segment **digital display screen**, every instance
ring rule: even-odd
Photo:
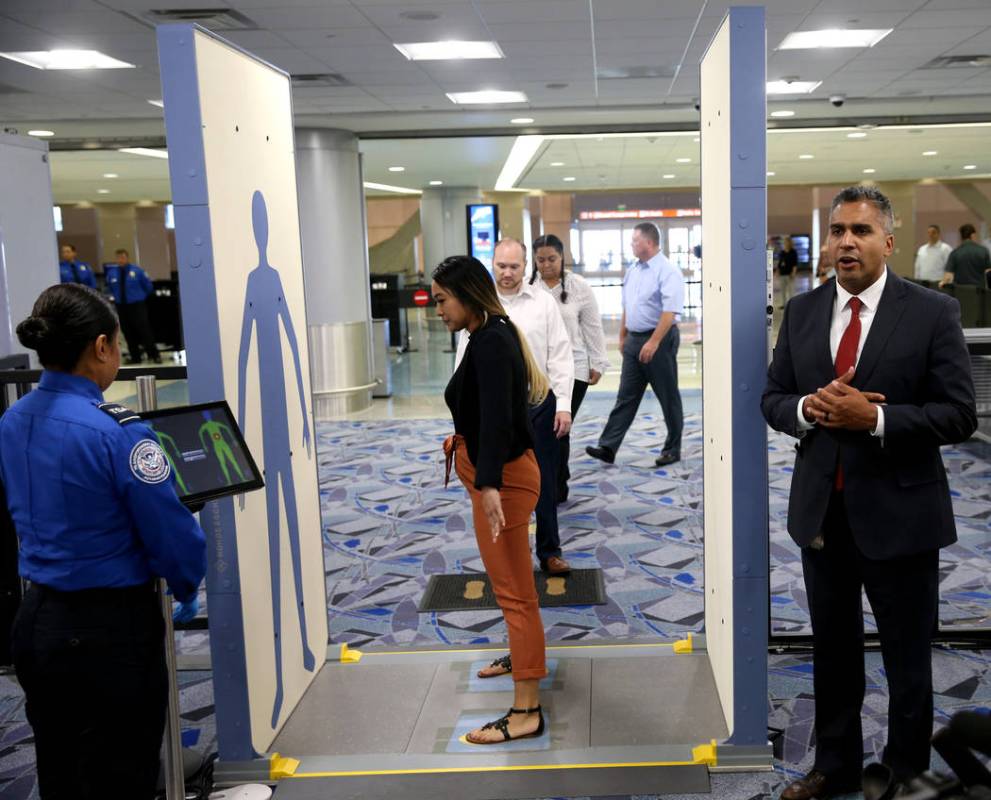
[[[494,247],[498,239],[498,206],[494,204],[469,204],[467,208],[467,219],[469,254],[476,258],[491,272],[493,268]]]
[[[139,414],[151,428],[170,465],[178,495],[183,502],[195,503],[260,488],[265,484],[226,402],[219,401],[210,403],[144,412]]]
[[[808,264],[810,261],[810,236],[806,234],[791,234],[793,248],[795,249],[797,256],[797,260],[799,264]]]

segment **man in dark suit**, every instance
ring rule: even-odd
[[[801,550],[813,632],[816,756],[813,770],[784,789],[783,800],[829,797],[859,789],[863,758],[861,711],[865,688],[861,591],[865,589],[876,619],[889,689],[888,740],[883,759],[901,782],[928,768],[933,716],[930,638],[938,619],[938,549],[956,541],[953,510],[939,446],[967,440],[976,428],[975,393],[956,300],[905,281],[885,268],[893,247],[893,215],[889,200],[874,187],[856,186],[844,190],[833,200],[827,245],[837,278],[791,300],[786,308],[762,400],[762,410],[771,427],[799,438],[789,504],[788,531]]]

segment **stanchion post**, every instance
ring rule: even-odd
[[[165,650],[168,678],[168,702],[165,735],[164,779],[167,800],[185,800],[185,777],[182,753],[178,685],[171,597],[167,594],[165,580],[158,579],[158,593],[165,626]],[[136,377],[138,406],[138,412],[156,410],[157,404],[156,378],[150,374]]]

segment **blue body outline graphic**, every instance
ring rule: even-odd
[[[315,657],[308,644],[304,604],[299,529],[287,414],[288,410],[281,337],[279,327],[280,320],[293,356],[303,423],[303,443],[307,450],[307,457],[311,459],[311,439],[297,339],[278,271],[267,260],[268,222],[266,203],[262,191],[256,190],[252,197],[252,224],[258,251],[258,266],[248,273],[238,360],[238,425],[245,430],[247,371],[253,327],[257,326],[259,381],[264,452],[263,457],[268,526],[271,585],[272,590],[276,691],[273,705],[272,728],[276,728],[283,702],[283,670],[281,632],[281,614],[279,489],[280,483],[286,513],[301,637],[303,666],[308,671],[315,669]],[[239,504],[244,508],[243,494]]]

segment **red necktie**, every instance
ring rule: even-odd
[[[862,301],[856,296],[850,298],[848,303],[851,313],[850,320],[841,338],[837,351],[834,366],[835,375],[838,378],[845,374],[849,368],[856,366],[857,354],[861,333],[861,325],[859,317]],[[838,463],[834,483],[834,489],[838,491],[843,489],[844,482],[842,469],[842,465]]]

